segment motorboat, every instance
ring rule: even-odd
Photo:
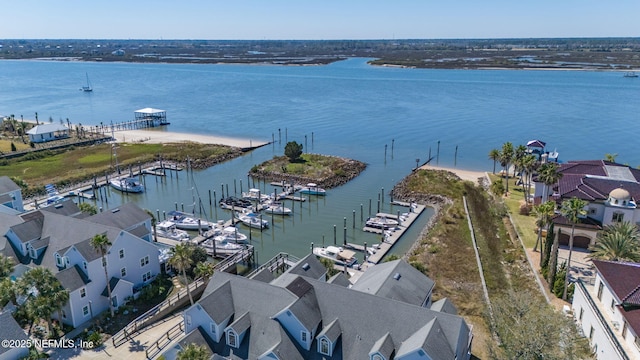
[[[233,243],[226,241],[219,242],[212,239],[208,239],[203,242],[199,245],[206,250],[208,254],[213,255],[229,255],[240,251],[244,249],[243,245]]]
[[[290,215],[292,212],[292,210],[288,208],[283,206],[280,202],[274,202],[270,204],[263,210],[267,213],[274,215]]]
[[[118,178],[114,178],[109,181],[110,185],[117,190],[122,192],[133,193],[140,193],[144,192],[144,186],[136,178],[132,177],[122,177]]]
[[[244,243],[248,243],[248,237],[244,234],[240,233],[238,229],[234,226],[230,226],[223,229],[220,234],[212,238],[216,241],[219,242]]]
[[[331,246],[327,246],[326,248],[320,247],[313,248],[313,253],[318,257],[327,259],[333,262],[338,265],[345,265],[349,267],[354,266],[357,262],[354,251],[346,250],[341,247]]]
[[[178,241],[188,241],[190,238],[189,234],[183,230],[177,229],[176,224],[171,221],[165,220],[156,224],[156,232],[158,236]]]
[[[622,76],[629,78],[636,78],[640,76],[637,73],[633,72],[627,72]]]
[[[247,226],[260,229],[264,229],[269,227],[269,222],[260,218],[256,213],[252,212],[246,212],[242,213],[237,213],[237,217],[241,222]]]
[[[375,216],[377,217],[372,217],[368,218],[365,224],[369,227],[381,229],[392,229],[398,226],[399,222],[396,220],[388,218],[384,216]]]
[[[314,183],[309,183],[305,186],[303,187],[298,191],[302,194],[305,194],[322,196],[326,195],[326,190],[322,188],[318,187],[318,185]]]
[[[211,228],[211,224],[208,221],[197,218],[192,214],[179,211],[170,211],[166,214],[169,216],[170,221],[174,222],[178,229],[187,230],[208,230]]]
[[[258,201],[262,202],[270,200],[270,196],[266,194],[261,193],[260,189],[255,188],[251,188],[248,192],[242,192],[242,197],[245,199],[252,201]]]

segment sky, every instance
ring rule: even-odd
[[[293,0],[74,0],[0,0],[0,39],[191,39],[214,40],[279,40],[288,39],[313,40],[358,39],[546,38],[569,37],[640,37],[640,0],[354,0],[329,0],[315,1]]]

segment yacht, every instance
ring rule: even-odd
[[[301,188],[299,192],[302,194],[305,194],[322,196],[326,195],[326,190],[322,188],[318,187],[318,185],[314,183],[308,183],[307,185]]]
[[[171,211],[166,214],[169,216],[170,221],[174,222],[178,229],[187,230],[208,230],[211,228],[211,224],[208,221],[197,218],[192,214],[179,211]]]
[[[269,204],[264,211],[270,214],[275,215],[289,215],[293,212],[290,208],[284,207],[281,203],[277,202],[274,202],[270,204]]]
[[[321,258],[325,258],[332,261],[338,265],[345,265],[349,267],[354,266],[357,262],[354,251],[349,250],[345,250],[341,247],[331,246],[327,246],[326,248],[320,247],[313,248],[313,253],[317,256]]]
[[[220,234],[214,237],[213,239],[218,242],[242,243],[247,243],[248,239],[246,235],[239,232],[238,228],[230,226],[223,229]]]
[[[266,220],[262,220],[256,213],[252,212],[245,212],[243,213],[237,213],[237,217],[241,222],[247,226],[260,229],[264,229],[269,227],[269,222]]]
[[[243,198],[251,201],[255,201],[257,200],[261,202],[266,201],[270,199],[270,196],[262,193],[259,189],[255,188],[251,188],[248,192],[243,192],[242,195]]]
[[[216,241],[213,239],[208,239],[203,242],[199,245],[206,250],[208,254],[213,255],[213,254],[218,255],[230,255],[243,250],[244,247],[241,245],[225,241],[222,242]]]
[[[377,217],[372,217],[368,218],[366,222],[366,226],[374,228],[382,229],[386,230],[389,229],[393,229],[399,225],[399,224],[398,220],[390,219],[384,216],[375,216]]]
[[[144,192],[144,186],[136,178],[132,177],[122,177],[118,178],[114,178],[109,181],[110,185],[117,190],[122,192],[135,193],[140,193]]]
[[[176,224],[168,220],[164,220],[156,225],[156,232],[158,236],[178,241],[188,241],[190,238],[189,234],[183,230],[177,229]]]

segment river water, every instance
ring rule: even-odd
[[[275,142],[236,159],[190,175],[184,171],[164,180],[146,176],[147,191],[141,195],[124,195],[109,191],[108,202],[97,203],[104,208],[116,206],[124,201],[132,201],[156,213],[184,206],[187,211],[200,200],[209,220],[231,218],[229,213],[209,204],[209,190],[219,200],[223,187],[233,194],[247,189],[247,173],[252,166],[283,153],[285,142],[294,140],[304,145],[305,151],[353,158],[368,163],[368,169],[349,184],[330,190],[327,197],[294,204],[295,215],[287,219],[276,218],[273,228],[262,232],[254,230],[252,236],[262,262],[282,250],[302,257],[312,244],[333,243],[335,224],[338,244],[343,240],[345,217],[347,242],[379,242],[378,236],[362,232],[361,214],[366,219],[371,201],[372,212],[376,213],[378,197],[384,196],[380,211],[395,213],[404,209],[390,206],[388,191],[414,167],[417,159],[422,163],[431,155],[440,166],[491,171],[493,164],[487,157],[489,151],[507,141],[522,145],[533,138],[546,141],[548,150],[557,149],[561,159],[602,159],[605,153],[618,154],[618,162],[640,165],[640,143],[634,138],[638,129],[640,80],[624,77],[618,72],[486,70],[434,70],[373,67],[366,64],[366,59],[356,58],[324,66],[212,65],[60,62],[46,61],[0,61],[0,114],[33,119],[37,111],[40,121],[68,119],[74,124],[93,125],[132,120],[134,111],[147,106],[166,110],[169,121],[168,131],[199,133]],[[405,252],[430,215],[430,211],[419,220],[393,252]],[[94,90],[91,94],[77,90],[86,82],[85,73],[90,77]],[[255,184],[267,192],[274,191],[269,185]]]

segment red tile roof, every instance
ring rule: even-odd
[[[593,260],[592,260],[597,270],[615,296],[622,301],[622,306],[618,307],[627,322],[636,334],[640,334],[640,263],[633,263]]]

